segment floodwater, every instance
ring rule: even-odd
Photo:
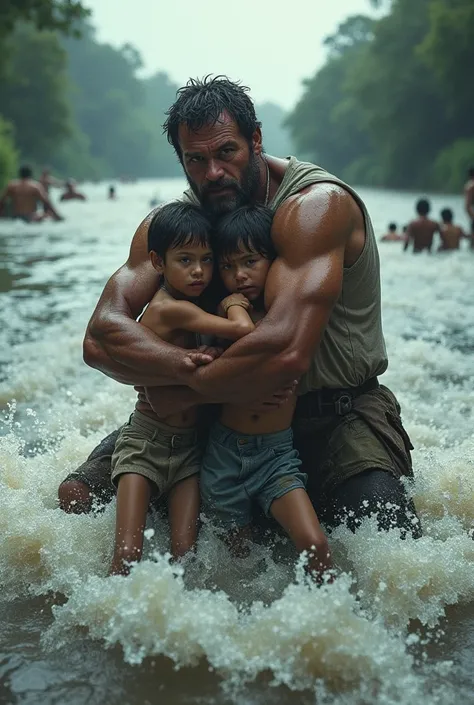
[[[84,459],[101,437],[125,421],[133,408],[134,391],[83,365],[81,344],[86,323],[108,277],[125,260],[133,230],[148,211],[148,201],[156,190],[163,199],[179,194],[185,182],[178,179],[118,185],[118,201],[106,201],[107,184],[84,186],[89,202],[60,204],[65,222],[33,225],[0,221],[0,403],[4,409],[0,423],[0,703],[56,705],[152,704],[282,704],[462,704],[474,702],[474,500],[473,422],[474,394],[474,254],[466,248],[454,254],[412,256],[393,243],[381,245],[384,326],[391,365],[382,380],[397,393],[413,443],[416,478],[413,495],[425,529],[423,539],[401,541],[396,531],[380,535],[368,519],[354,535],[340,527],[330,540],[341,577],[320,589],[306,583],[289,543],[280,537],[273,545],[256,544],[247,559],[233,559],[208,524],[202,528],[196,560],[179,569],[168,564],[166,520],[158,514],[150,519],[145,558],[127,578],[106,578],[113,542],[114,504],[91,516],[65,516],[56,505],[58,482]],[[416,194],[361,189],[379,233],[391,219],[403,224],[410,218]],[[447,205],[463,220],[461,198],[433,196],[434,212]]]

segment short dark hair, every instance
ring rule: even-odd
[[[444,222],[451,223],[453,219],[453,212],[450,208],[446,208],[441,211],[441,217],[443,221]]]
[[[222,75],[214,76],[208,75],[201,79],[190,78],[186,84],[177,91],[177,99],[166,113],[167,118],[162,128],[181,161],[182,156],[178,136],[179,126],[183,124],[193,131],[197,131],[205,125],[214,125],[223,112],[227,112],[237,123],[240,132],[249,143],[253,134],[257,128],[261,127],[261,123],[257,120],[253,103],[248,94],[249,88]]]
[[[388,227],[389,231],[394,232],[395,232],[397,228],[397,224],[393,222],[391,222]]]
[[[213,235],[213,249],[218,259],[224,258],[229,255],[237,253],[243,249],[256,252],[270,260],[276,259],[277,254],[271,236],[271,229],[273,213],[268,207],[258,204],[242,206],[224,217],[218,222]]]
[[[19,176],[21,179],[25,179],[32,178],[33,174],[32,168],[28,165],[22,165],[19,170]]]
[[[430,211],[431,207],[430,202],[426,199],[421,199],[417,202],[416,207],[416,211],[417,211],[419,215],[426,216]]]
[[[177,201],[161,206],[153,216],[148,229],[148,252],[154,251],[158,256],[165,258],[166,252],[170,249],[192,244],[209,245],[211,237],[211,224],[205,213],[199,206],[189,203]]]
[[[468,169],[468,174],[470,178],[474,178],[474,166],[473,166]]]

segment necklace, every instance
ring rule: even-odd
[[[262,157],[265,163],[266,171],[266,189],[264,205],[268,206],[269,195],[270,185],[270,179],[269,168],[268,163],[265,156],[263,154]]]

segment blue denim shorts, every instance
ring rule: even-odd
[[[268,516],[273,501],[298,488],[305,488],[307,475],[300,471],[301,462],[297,452],[293,446],[293,434],[291,428],[275,433],[259,435],[243,435],[216,422],[211,429],[201,468],[201,494],[204,513],[215,516],[221,524],[227,527],[248,525],[252,518],[252,502],[257,501]]]

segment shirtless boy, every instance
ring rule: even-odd
[[[242,539],[249,537],[253,501],[258,502],[266,514],[273,517],[289,535],[298,551],[308,551],[307,570],[319,580],[331,564],[328,543],[312,504],[305,490],[307,475],[300,471],[301,462],[293,444],[291,425],[296,402],[296,394],[279,408],[262,413],[246,405],[227,403],[222,405],[219,421],[213,423],[203,461],[201,475],[201,490],[204,512],[215,515],[223,527],[228,530],[231,543],[237,553],[243,550]],[[262,205],[242,206],[217,224],[214,246],[221,278],[227,291],[243,295],[252,303],[251,318],[257,322],[264,317],[266,307],[272,303],[263,299],[268,271],[277,255],[271,237],[272,212]],[[225,299],[222,305],[224,309],[247,305]]]
[[[441,243],[438,249],[441,251],[455,250],[460,248],[460,241],[465,237],[470,237],[465,234],[462,228],[453,223],[453,212],[450,208],[446,208],[441,211],[441,216],[442,222],[440,227]]]
[[[146,392],[140,396],[129,422],[120,430],[112,460],[112,481],[117,487],[116,532],[111,574],[128,574],[130,561],[140,560],[143,548],[143,535],[151,497],[167,496],[171,535],[171,553],[176,559],[182,556],[195,544],[199,509],[198,477],[202,454],[197,431],[197,406],[175,414],[159,417],[147,400]],[[210,244],[211,226],[204,212],[196,205],[174,202],[161,208],[151,221],[148,234],[148,247],[152,264],[161,278],[161,285],[141,318],[141,323],[165,341],[184,348],[196,348],[196,334],[208,334],[235,341],[255,328],[247,312],[250,304],[242,294],[235,294],[221,302],[228,315],[224,318],[207,313],[198,306],[199,298],[211,281],[213,273],[213,255]]]
[[[22,166],[19,171],[19,178],[11,181],[7,186],[0,199],[0,216],[6,203],[10,200],[12,211],[11,216],[22,220],[26,222],[39,222],[44,219],[46,213],[54,219],[59,221],[64,219],[58,213],[52,204],[46,191],[40,182],[33,180],[31,167],[26,166]],[[37,211],[39,201],[44,205],[44,212],[41,213]]]
[[[429,201],[425,199],[420,199],[416,205],[416,209],[418,217],[409,223],[407,229],[404,250],[408,249],[411,242],[413,242],[413,252],[418,253],[424,250],[431,252],[434,235],[440,232],[439,224],[428,217],[431,207]]]

